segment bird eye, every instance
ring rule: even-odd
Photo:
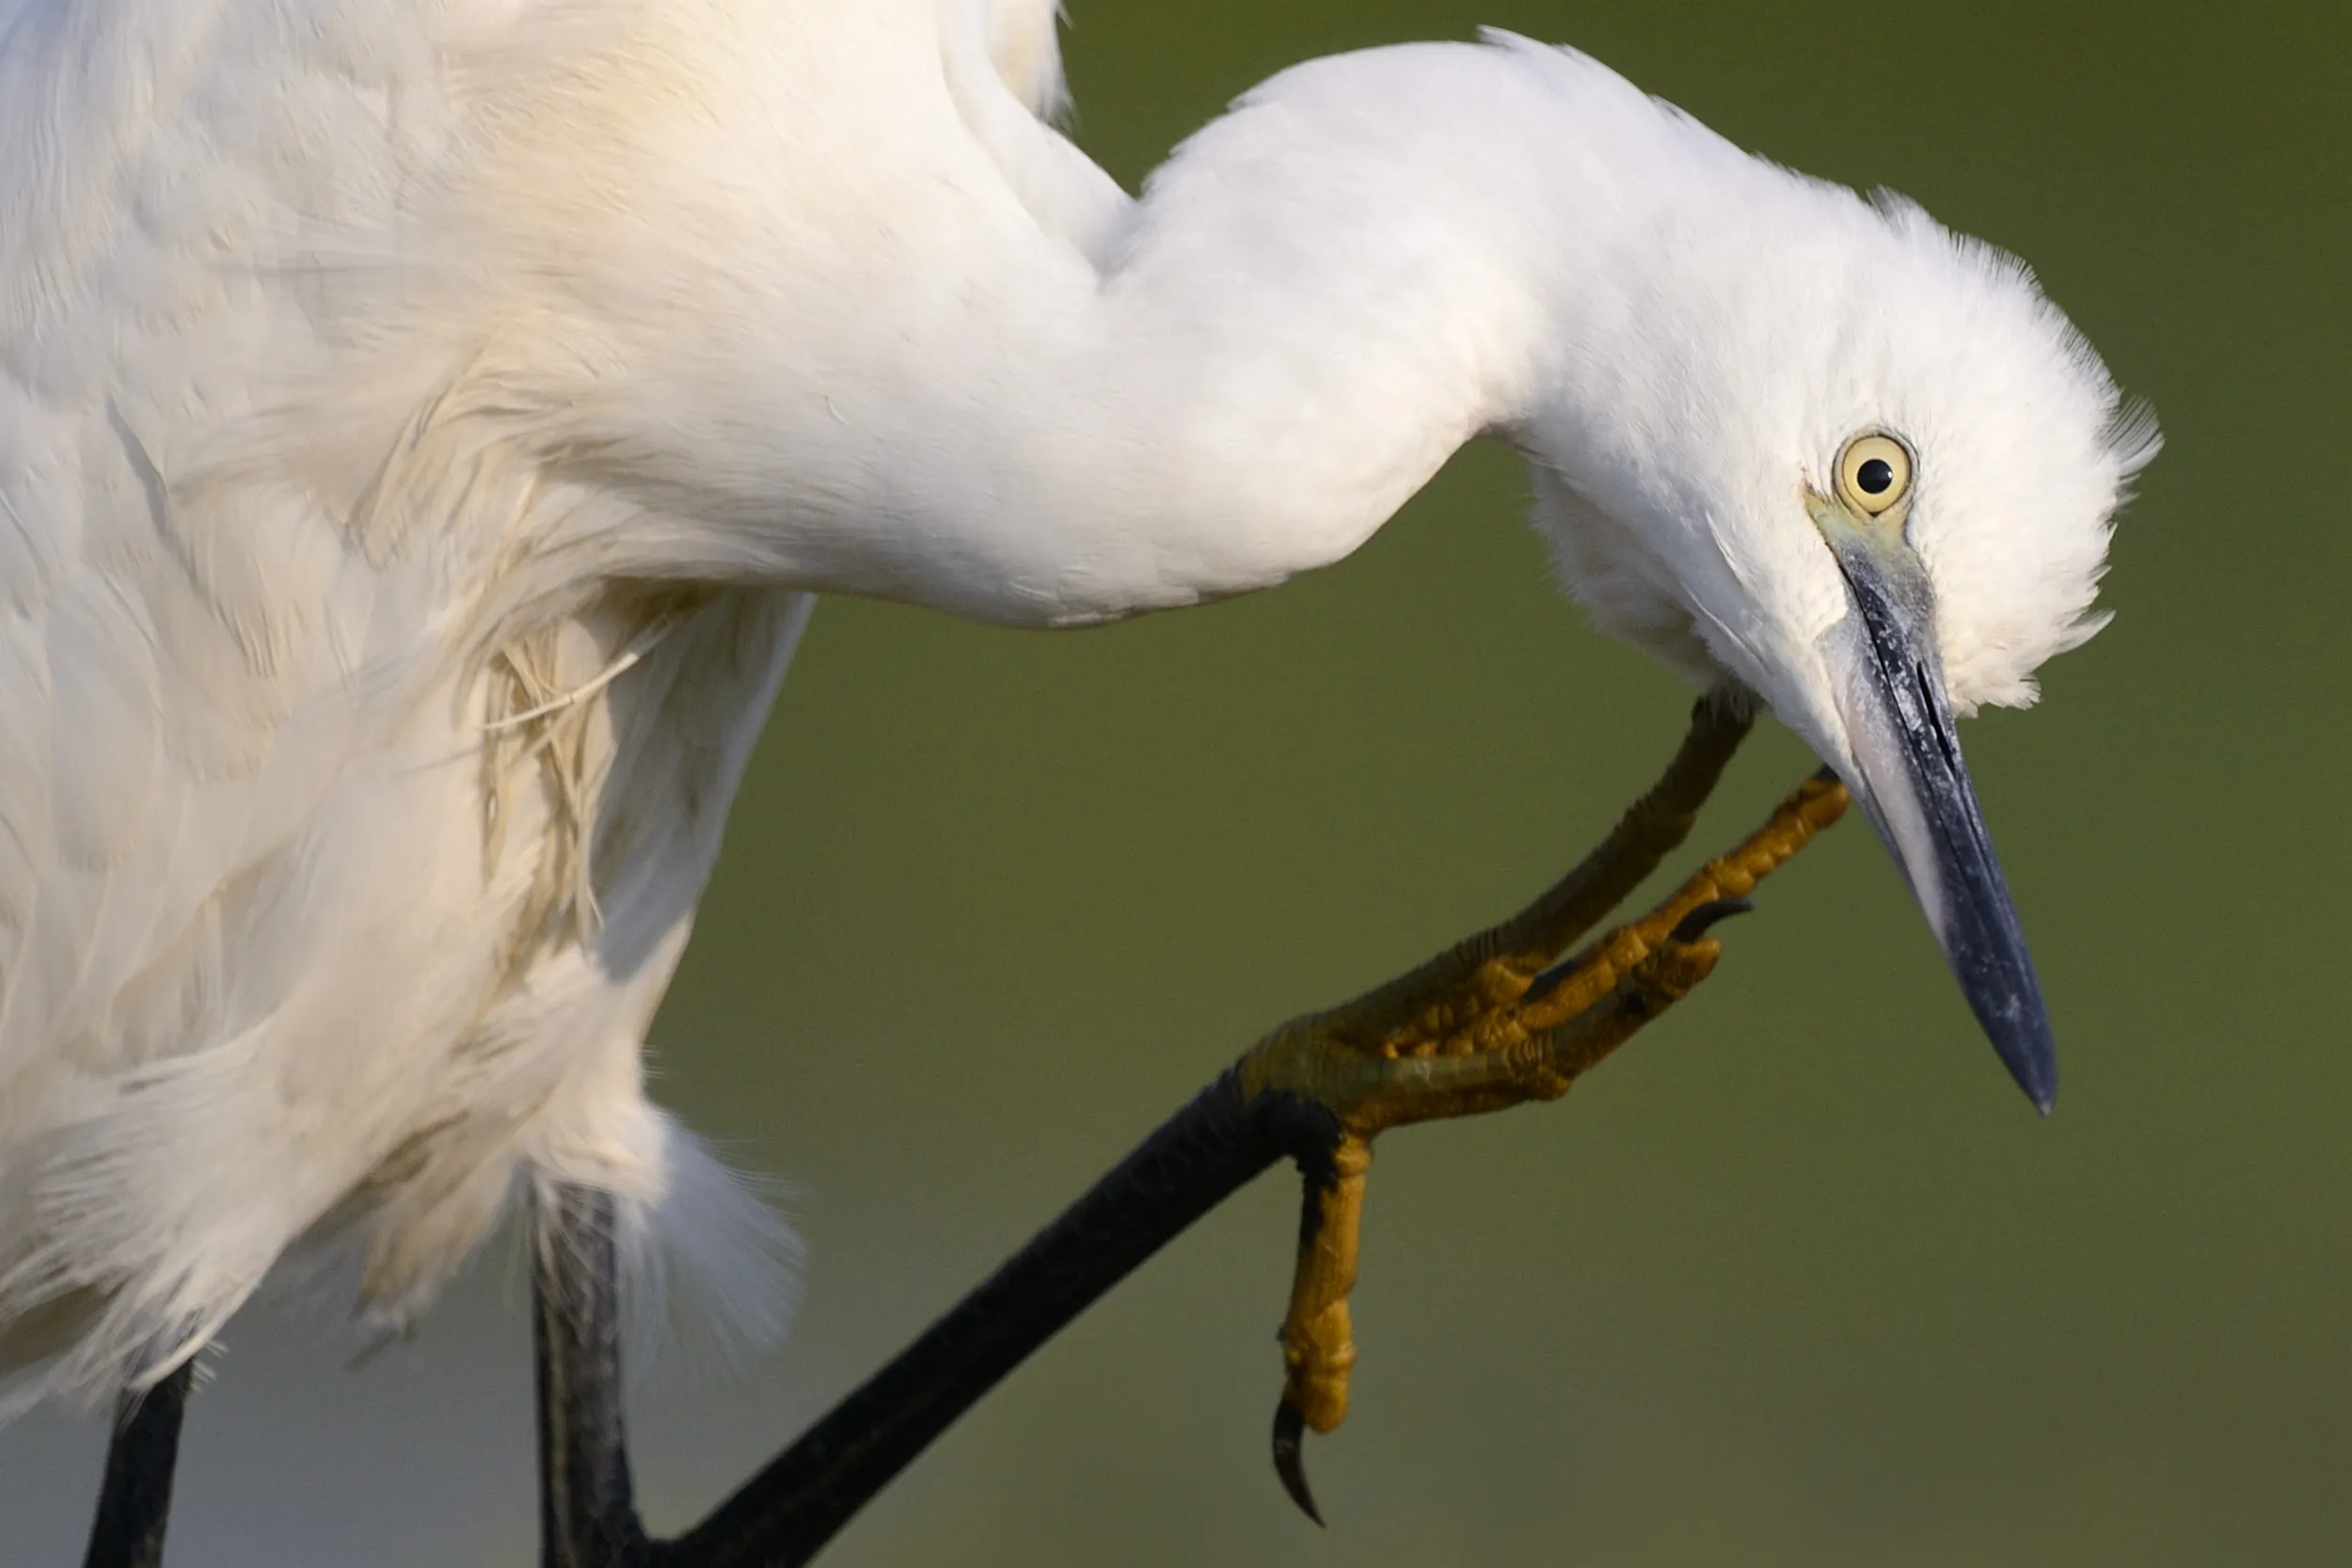
[[[1865,515],[1877,516],[1886,512],[1908,495],[1912,480],[1912,458],[1906,447],[1891,436],[1873,434],[1857,436],[1847,444],[1837,461],[1837,479],[1845,499]]]

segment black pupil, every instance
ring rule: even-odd
[[[1891,465],[1883,458],[1871,458],[1863,463],[1856,471],[1856,483],[1864,493],[1874,496],[1883,494],[1893,485],[1895,477]]]

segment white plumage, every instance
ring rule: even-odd
[[[1870,771],[1836,683],[1847,588],[1804,508],[1858,429],[1899,431],[1920,464],[1907,536],[1935,590],[1934,640],[1954,707],[2030,701],[2034,667],[2090,633],[2109,517],[2154,436],[2019,266],[1890,198],[1872,204],[1748,156],[1583,57],[1515,40],[1378,50],[1288,71],[1186,144],[1134,202],[1047,122],[1063,91],[1049,0],[0,0],[0,1361],[15,1398],[112,1396],[192,1354],[283,1259],[333,1275],[371,1327],[405,1324],[531,1179],[608,1186],[640,1223],[711,1167],[644,1096],[639,1044],[683,946],[744,763],[818,591],[887,596],[1010,625],[1073,626],[1257,589],[1345,556],[1470,437],[1496,435],[1527,452],[1565,583],[1601,625],[1701,678],[1736,677],[1852,779]],[[730,1250],[766,1244],[745,1203]],[[664,1223],[720,1226],[723,1200]]]

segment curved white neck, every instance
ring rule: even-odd
[[[830,261],[812,244],[779,259],[772,312],[722,309],[686,338],[674,319],[628,350],[650,412],[625,429],[583,432],[596,451],[628,450],[634,487],[692,529],[665,531],[650,569],[728,575],[910,600],[1011,625],[1077,625],[1264,587],[1353,551],[1472,436],[1511,430],[1558,383],[1557,356],[1623,305],[1561,284],[1613,275],[1591,260],[1650,222],[1651,202],[1616,176],[1595,130],[1623,117],[1596,114],[1523,50],[1427,44],[1319,62],[1279,78],[1182,149],[1104,243],[1101,267],[1041,227],[983,167],[916,163],[899,185],[886,157],[863,199],[887,210],[888,233],[867,253]],[[759,279],[727,279],[726,294],[754,306]],[[1597,70],[1593,92],[1632,90]]]

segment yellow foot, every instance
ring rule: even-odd
[[[1711,696],[1697,705],[1687,737],[1667,771],[1593,853],[1525,911],[1358,1000],[1280,1025],[1242,1056],[1236,1070],[1249,1099],[1283,1095],[1321,1108],[1336,1127],[1327,1153],[1300,1160],[1306,1189],[1299,1254],[1281,1338],[1286,1380],[1273,1427],[1275,1465],[1291,1497],[1320,1524],[1306,1481],[1300,1446],[1304,1430],[1329,1433],[1344,1419],[1355,1352],[1348,1311],[1373,1138],[1388,1128],[1561,1098],[1576,1079],[1707,977],[1722,952],[1707,927],[1746,907],[1745,895],[1844,811],[1848,794],[1826,771],[1804,783],[1735,850],[1708,863],[1644,917],[1613,929],[1563,963],[1563,955],[1679,845],[1750,724],[1743,705]]]

